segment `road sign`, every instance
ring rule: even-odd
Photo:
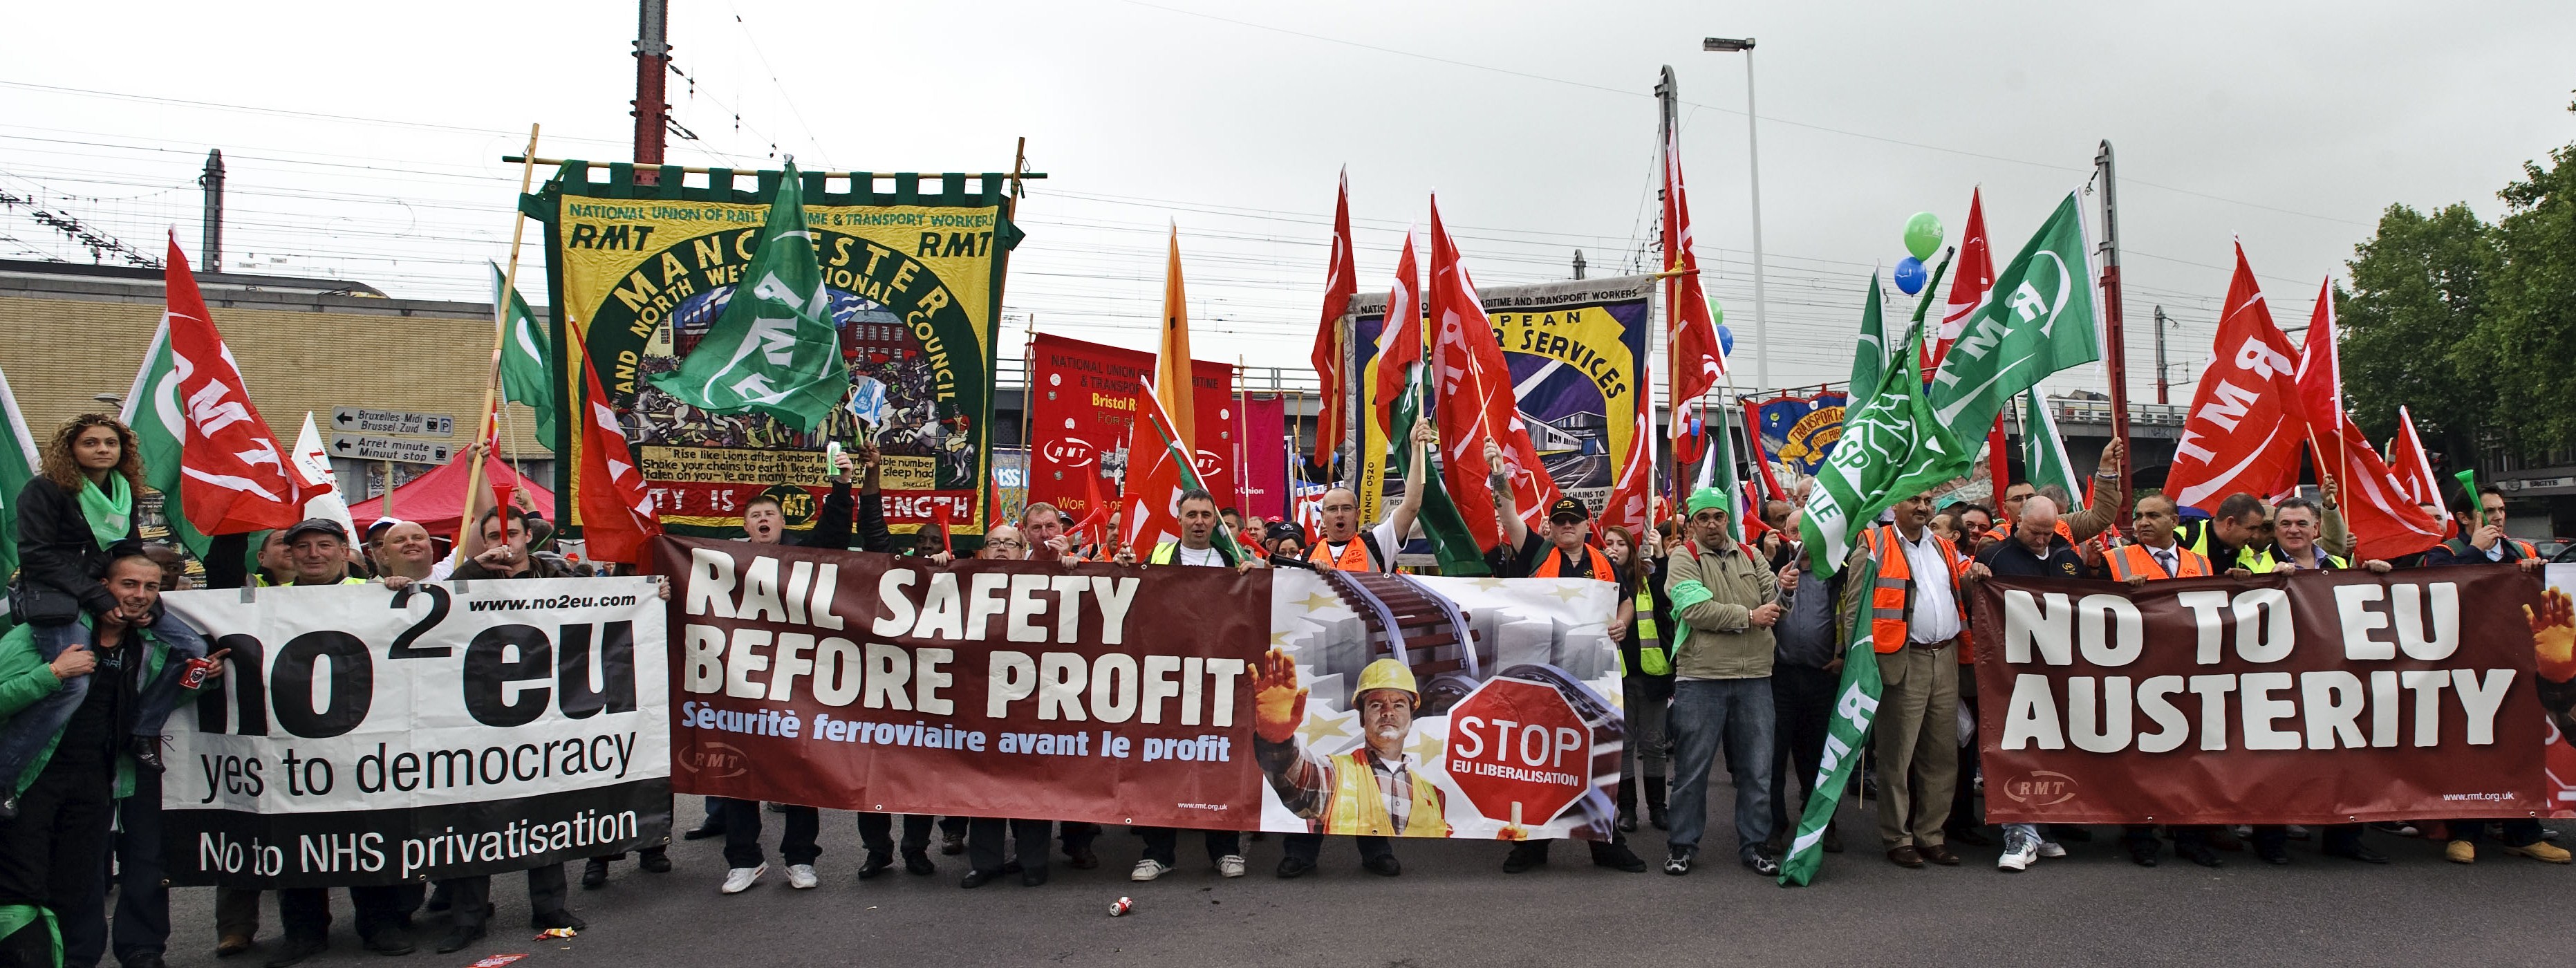
[[[455,449],[447,442],[334,433],[329,451],[330,457],[370,460],[384,460],[423,464],[447,464]]]
[[[334,407],[331,429],[338,434],[394,434],[446,437],[453,435],[454,421],[451,415],[407,412],[351,407]]]
[[[1550,821],[1581,798],[1591,784],[1593,734],[1574,707],[1553,686],[1540,682],[1512,677],[1498,677],[1485,683],[1450,710],[1446,771],[1483,817],[1522,826],[1536,826]]]

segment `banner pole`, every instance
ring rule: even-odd
[[[515,292],[515,281],[527,218],[517,212],[514,203],[512,239],[501,292],[496,294],[493,343],[477,437],[468,449],[470,464],[466,490],[462,498],[458,531],[451,552],[451,565],[460,564],[466,559],[469,535],[480,535],[473,521],[478,492],[484,486],[483,469],[486,457],[476,453],[478,445],[490,440],[499,386],[499,366],[506,336],[504,324],[510,294]],[[518,194],[524,197],[531,185],[540,125],[532,122],[527,147],[521,159],[523,173]]]

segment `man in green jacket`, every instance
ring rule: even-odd
[[[1719,489],[1704,486],[1687,498],[1689,539],[1670,557],[1665,583],[1682,637],[1673,660],[1676,682],[1667,725],[1674,747],[1666,873],[1678,876],[1690,872],[1705,825],[1707,786],[1713,760],[1723,745],[1736,795],[1735,815],[1741,863],[1764,877],[1778,874],[1778,861],[1765,846],[1771,829],[1770,775],[1776,725],[1770,678],[1774,649],[1772,631],[1797,587],[1795,570],[1778,575],[1730,536],[1728,496]]]
[[[0,964],[57,964],[62,961],[57,918],[69,909],[95,910],[105,888],[103,880],[115,801],[134,792],[136,766],[126,739],[143,705],[143,691],[172,659],[171,647],[150,629],[159,615],[160,567],[142,553],[142,542],[127,540],[112,546],[103,582],[117,605],[94,619],[84,614],[90,645],[70,644],[49,662],[40,655],[32,627],[22,626],[0,637],[0,719],[13,718],[77,681],[86,686],[81,701],[21,774],[0,779],[19,798],[19,815],[0,824]]]

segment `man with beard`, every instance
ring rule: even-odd
[[[1359,711],[1364,743],[1350,753],[1322,756],[1299,743],[1296,730],[1304,722],[1308,690],[1300,685],[1294,658],[1273,648],[1255,663],[1255,757],[1284,806],[1322,834],[1446,837],[1445,798],[1404,746],[1422,699],[1412,669],[1391,658],[1376,659],[1362,670],[1351,701]],[[1371,871],[1393,876],[1398,870],[1379,870],[1377,858],[1366,862]]]
[[[1920,869],[1926,862],[1955,867],[1961,860],[1947,845],[1947,822],[1958,777],[1957,709],[1959,696],[1957,646],[1967,628],[1962,585],[1985,571],[1928,529],[1933,503],[1928,494],[1917,494],[1894,505],[1892,523],[1863,530],[1846,565],[1876,560],[1876,580],[1868,585],[1846,584],[1838,612],[1840,629],[1869,628],[1885,686],[1872,729],[1879,792],[1878,809],[1882,845],[1891,864]]]
[[[2111,578],[2137,589],[2152,581],[2211,576],[2211,562],[2193,550],[2179,546],[2176,536],[2178,517],[2176,503],[2159,492],[2140,496],[2134,503],[2131,534],[2136,541],[2110,550],[2104,561]],[[2178,855],[2206,868],[2224,866],[2212,844],[2210,826],[2174,825],[2169,828]],[[2123,842],[2134,863],[2144,867],[2157,866],[2160,847],[2152,824],[2125,825]]]

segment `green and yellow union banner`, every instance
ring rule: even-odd
[[[741,172],[757,189],[737,187],[736,173],[691,174],[666,166],[654,185],[636,184],[632,166],[567,162],[541,192],[523,199],[523,212],[546,221],[554,313],[579,327],[557,327],[566,408],[579,405],[579,360],[593,359],[671,531],[717,537],[737,533],[743,505],[763,493],[781,499],[791,529],[808,527],[827,489],[826,443],[874,443],[885,456],[882,479],[887,519],[899,533],[942,521],[956,534],[982,534],[991,484],[989,440],[995,361],[994,330],[1008,253],[1023,235],[1009,220],[1004,177],[998,173],[837,177],[805,172],[799,179],[829,307],[852,386],[847,406],[813,434],[761,413],[707,413],[653,387],[647,378],[675,370],[718,319],[749,265],[781,177],[779,171]],[[559,513],[576,526],[579,458],[576,435],[555,448],[568,471]]]
[[[1652,323],[1653,276],[1631,276],[1540,284],[1478,287],[1478,296],[1509,367],[1523,421],[1544,465],[1566,495],[1584,501],[1598,518],[1606,506],[1636,431],[1636,395],[1644,388],[1647,339]],[[1363,295],[1351,302],[1352,342],[1361,356],[1353,384],[1360,398],[1351,411],[1360,415],[1358,488],[1363,522],[1382,520],[1386,508],[1400,500],[1403,482],[1390,458],[1391,434],[1379,426],[1365,396],[1377,379],[1376,342],[1384,327],[1385,295]],[[1492,514],[1490,509],[1461,508],[1461,514]],[[1392,439],[1403,439],[1406,428],[1393,428]]]

